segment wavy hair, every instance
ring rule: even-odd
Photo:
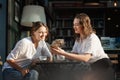
[[[93,31],[90,18],[87,14],[83,13],[79,13],[81,14],[76,14],[75,18],[79,19],[79,24],[82,25],[83,29],[83,33],[84,37],[85,38],[90,35]],[[77,35],[78,35],[78,34],[77,33]],[[78,39],[78,36],[77,37]]]

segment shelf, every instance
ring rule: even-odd
[[[65,44],[64,49],[69,50],[71,50],[74,42],[74,38],[73,33],[74,35],[73,30],[73,23],[72,25],[73,21],[72,18],[63,17],[65,18],[60,18],[60,16],[56,16],[56,29],[57,27],[56,34],[58,35],[54,37],[57,38],[61,38],[65,40]]]
[[[73,46],[74,40],[75,39],[74,36],[73,22],[75,14],[83,12],[89,15],[91,19],[91,24],[92,22],[93,29],[95,29],[96,33],[99,37],[104,36],[105,32],[105,8],[101,7],[94,7],[96,6],[86,7],[84,6],[84,9],[83,6],[83,5],[78,5],[76,4],[80,4],[82,3],[72,2],[67,1],[59,3],[57,0],[56,2],[52,2],[49,4],[51,4],[50,6],[53,11],[54,11],[55,19],[56,35],[55,34],[54,38],[61,38],[65,39],[66,45],[65,49],[71,50]]]
[[[56,29],[73,29],[73,27],[59,27]]]
[[[106,3],[100,3],[97,5],[95,5],[91,4],[93,5],[89,4],[84,4],[87,3],[82,1],[84,0],[79,1],[81,0],[77,1],[51,1],[51,3],[50,4],[54,7],[52,8],[57,8],[57,9],[61,8],[66,9],[71,9],[75,8],[73,9],[80,8],[102,8],[106,7]]]
[[[56,21],[56,27],[65,28],[71,28],[69,27],[73,28],[72,27],[73,20],[70,18],[59,18],[55,17],[57,18]]]

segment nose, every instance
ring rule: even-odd
[[[47,33],[46,32],[42,32],[41,35],[41,37],[46,37]]]
[[[41,36],[45,36],[45,33],[43,32],[42,31]]]
[[[45,40],[46,37],[46,33],[42,32],[40,35],[41,39]]]
[[[75,27],[77,26],[73,25],[73,29],[77,28]]]

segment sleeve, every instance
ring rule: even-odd
[[[76,40],[74,44],[71,52],[76,53],[77,51],[77,44],[78,44]]]
[[[84,53],[89,53],[93,55],[94,56],[98,55],[96,53],[99,47],[99,43],[100,43],[98,38],[94,37],[90,37],[92,38],[89,38],[88,43],[87,41],[86,45],[84,49]]]
[[[44,40],[43,42],[43,46],[41,52],[41,53],[43,56],[52,57],[52,55],[48,47],[45,42]]]
[[[21,40],[17,42],[14,48],[9,54],[7,57],[7,60],[12,60],[20,58],[18,57],[25,53],[27,46],[26,47],[26,42],[23,40]]]

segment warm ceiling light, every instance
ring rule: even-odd
[[[94,3],[86,3],[83,5],[99,5],[99,3],[98,3],[92,2]]]
[[[100,5],[99,0],[89,0],[91,1],[87,0],[82,1],[84,2],[84,5],[99,5],[99,3]]]
[[[113,6],[114,5],[115,8],[117,6],[117,2],[114,2]]]

